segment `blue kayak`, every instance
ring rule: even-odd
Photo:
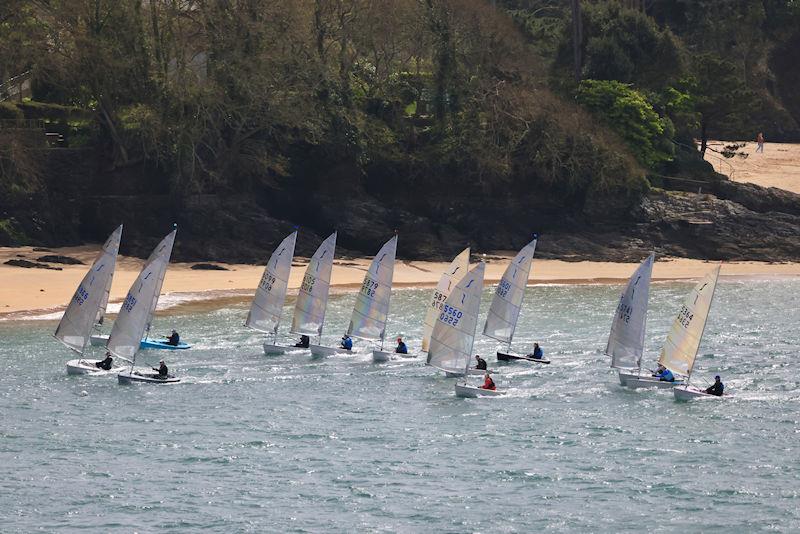
[[[140,349],[150,349],[173,350],[177,350],[188,349],[192,346],[180,341],[178,345],[171,345],[165,341],[149,339],[143,339],[140,344]]]

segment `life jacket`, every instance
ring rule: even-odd
[[[496,386],[490,376],[485,379],[484,386],[483,384],[482,389],[492,390],[496,390]]]

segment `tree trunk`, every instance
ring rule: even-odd
[[[574,66],[574,77],[577,84],[581,79],[581,66],[582,61],[581,57],[582,35],[582,23],[580,5],[580,0],[571,0],[572,10],[572,34],[573,44]]]

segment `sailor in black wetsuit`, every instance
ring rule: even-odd
[[[715,383],[704,391],[707,392],[705,393],[717,396],[723,396],[724,388],[724,384],[722,383],[719,374],[715,378]]]
[[[160,379],[164,379],[168,378],[168,369],[163,359],[161,361],[160,359],[160,364],[159,368],[152,368],[153,370],[158,372],[158,375],[155,377]]]
[[[95,363],[96,367],[105,370],[110,370],[112,366],[113,359],[110,352],[106,352],[104,360]]]
[[[295,347],[304,348],[308,348],[310,344],[310,341],[309,336],[305,335],[301,335],[300,341],[294,345]]]
[[[168,336],[168,339],[166,343],[173,346],[178,346],[180,341],[180,337],[176,330],[173,329],[171,334],[172,335]]]
[[[478,355],[475,356],[475,357],[477,361],[476,366],[475,368],[479,370],[486,370],[487,368],[487,362],[482,358]]]

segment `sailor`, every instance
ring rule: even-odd
[[[352,340],[349,335],[345,334],[342,336],[341,347],[342,348],[346,350],[352,350],[353,344]]]
[[[485,379],[484,383],[481,387],[481,389],[494,390],[496,390],[496,387],[488,371],[485,375]]]
[[[397,345],[395,349],[395,353],[404,354],[408,354],[408,350],[406,344],[403,342],[402,337],[398,337],[397,340]]]
[[[164,360],[163,359],[158,363],[160,363],[159,368],[152,368],[153,370],[158,372],[157,378],[164,379],[168,378],[168,369],[166,365]]]
[[[166,344],[168,344],[174,346],[178,346],[180,341],[180,337],[176,330],[173,329],[170,336],[168,336],[168,340]]]
[[[478,355],[476,355],[475,358],[477,362],[475,368],[475,369],[482,370],[486,370],[487,368],[487,362],[482,358]]]
[[[534,350],[531,356],[534,359],[543,359],[543,352],[538,343],[534,343]]]
[[[654,375],[655,377],[659,378],[660,381],[673,382],[675,381],[675,377],[671,371],[663,366],[664,365],[659,364],[657,371]]]
[[[110,370],[112,366],[113,359],[111,355],[110,351],[107,351],[105,355],[105,359],[101,361],[95,363],[96,367],[106,370]]]
[[[309,336],[305,335],[301,335],[299,342],[294,345],[295,347],[304,348],[308,348],[310,344],[310,341]]]
[[[719,375],[716,375],[714,384],[705,390],[706,393],[717,396],[723,396],[724,386]]]

